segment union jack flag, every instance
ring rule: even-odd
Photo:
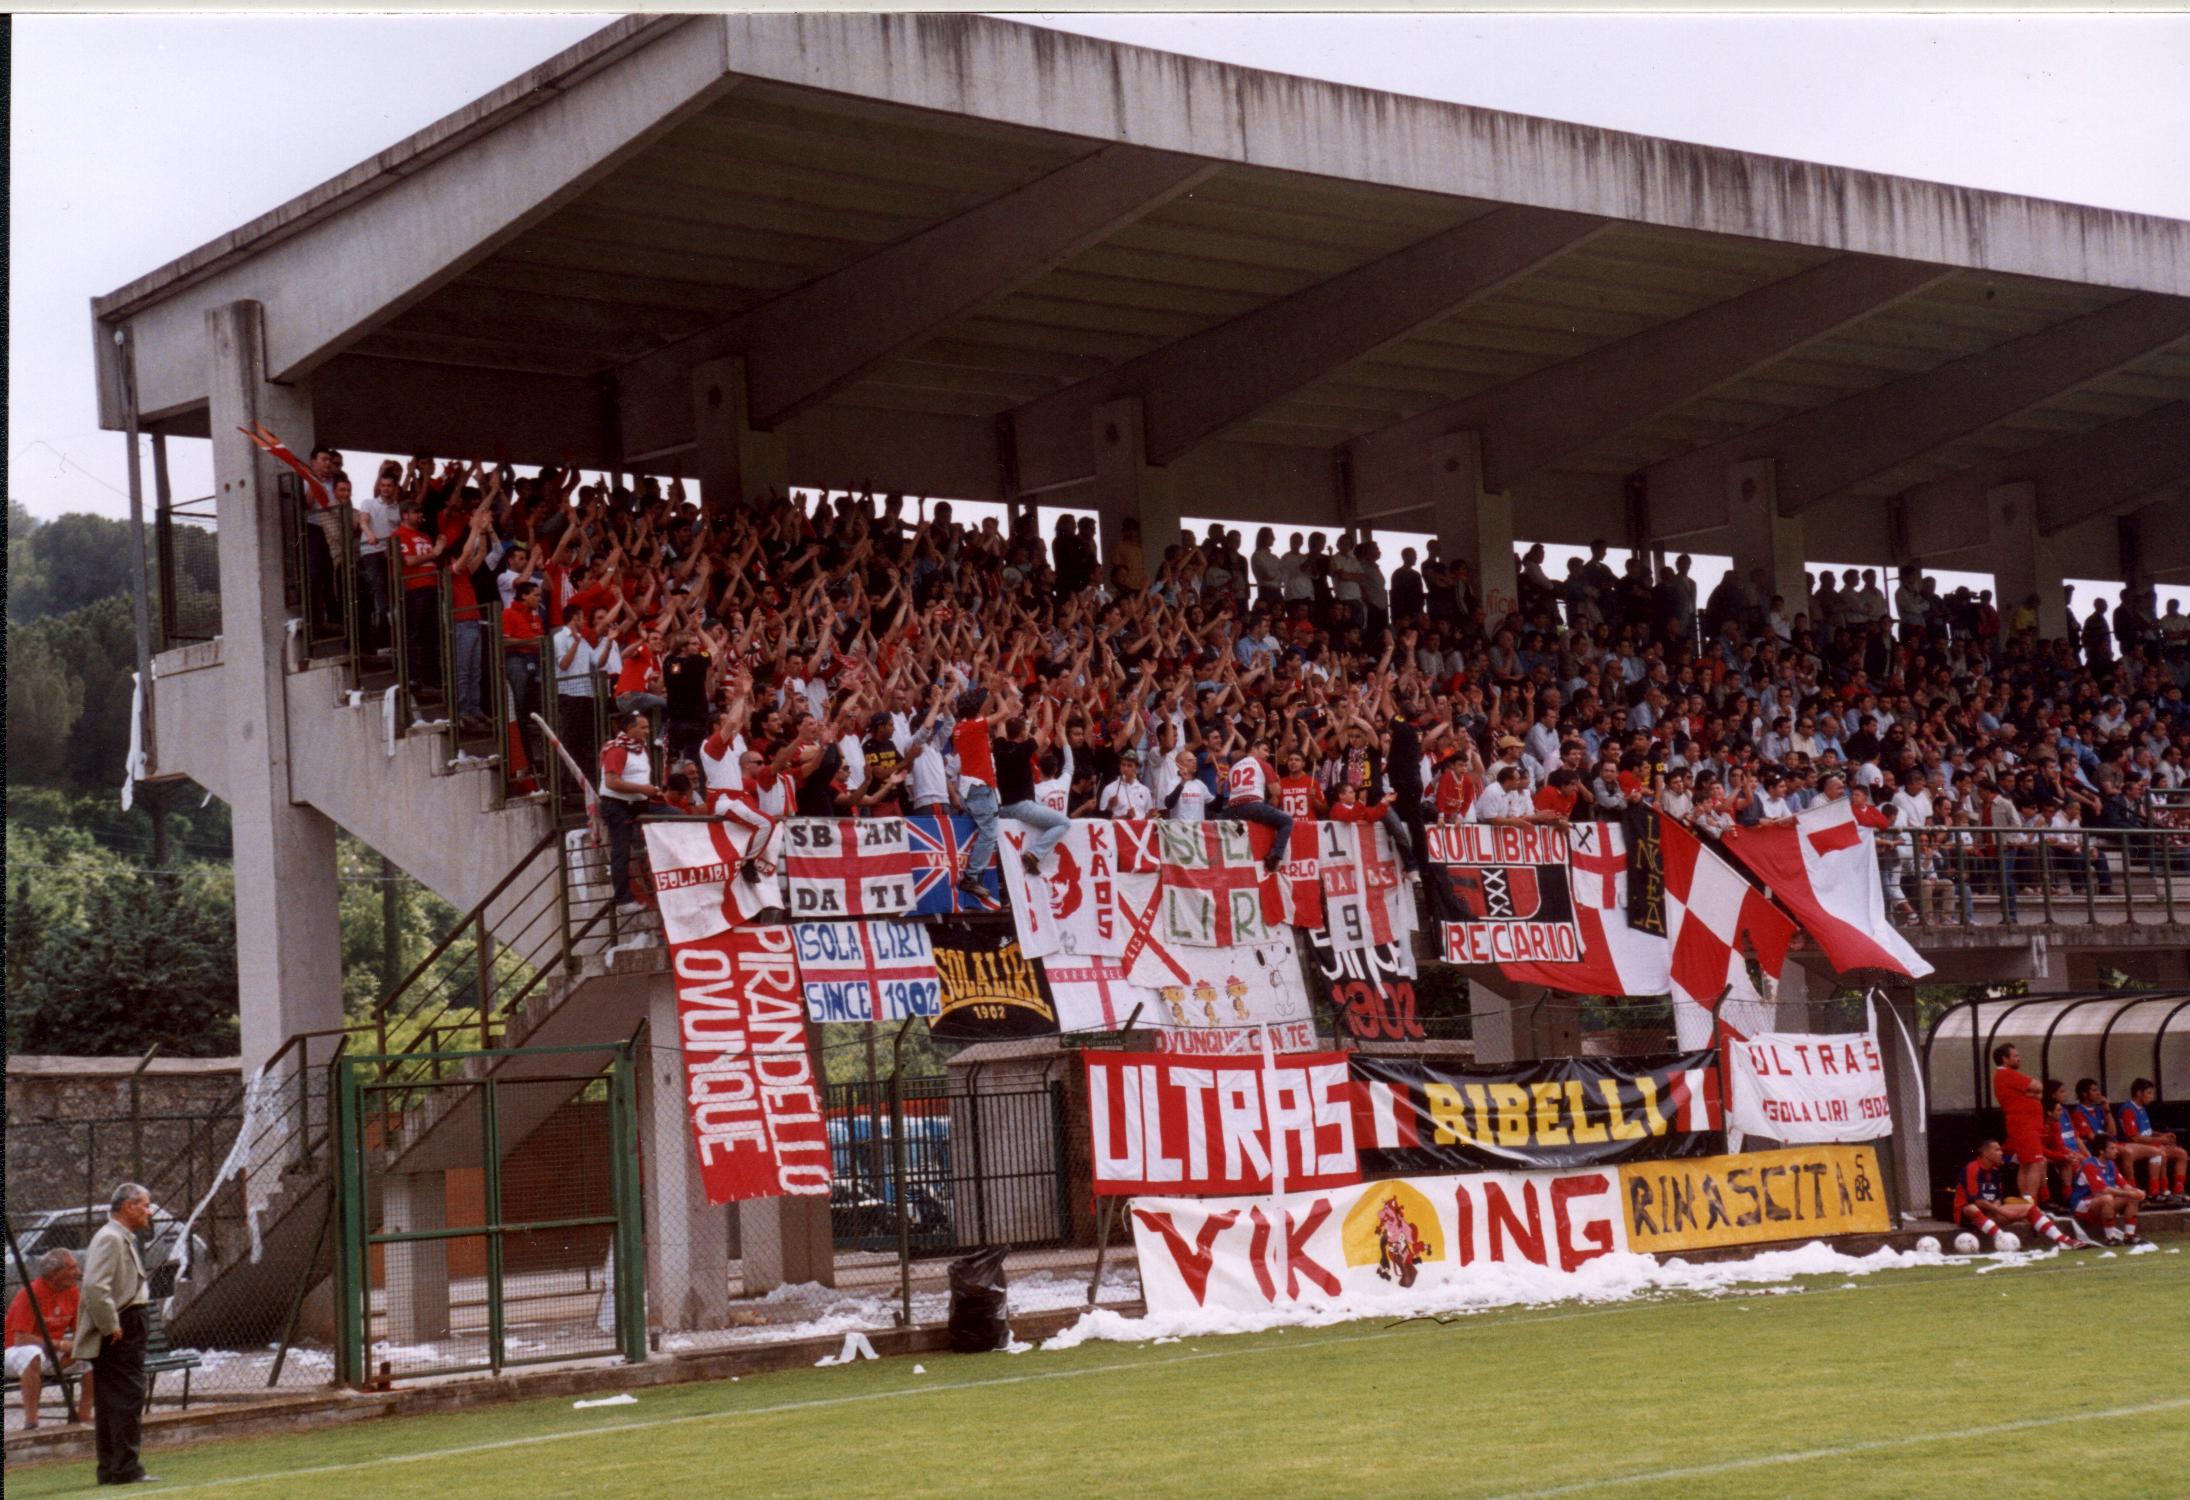
[[[972,818],[960,816],[911,815],[904,820],[912,856],[914,903],[908,915],[915,917],[941,917],[997,908],[984,908],[957,886],[957,867],[975,838],[976,830]],[[993,859],[980,874],[980,884],[994,902],[1000,899],[997,872]]]

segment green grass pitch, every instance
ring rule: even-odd
[[[1668,1500],[1743,1496],[1917,1497],[2103,1495],[2109,1500],[2190,1497],[2190,1255],[2178,1243],[2139,1257],[2051,1257],[1980,1274],[1975,1262],[1801,1281],[1799,1292],[1506,1309],[1441,1324],[1363,1324],[1142,1345],[1102,1343],[1051,1353],[906,1359],[644,1391],[638,1404],[575,1412],[566,1398],[148,1454],[161,1491],[243,1497],[625,1496],[664,1500],[703,1496],[1302,1496]],[[10,1472],[8,1500],[88,1490],[92,1468],[80,1462]]]

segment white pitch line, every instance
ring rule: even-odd
[[[2078,1422],[2134,1417],[2190,1407],[2190,1396],[2096,1412],[2067,1413],[1971,1428],[1932,1432],[1749,1457],[1713,1463],[1591,1479],[1545,1488],[1508,1492],[1485,1500],[1543,1500],[1653,1483],[1687,1480],[1743,1471],[1868,1454],[1938,1443],[1993,1437]]]

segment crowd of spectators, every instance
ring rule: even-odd
[[[355,526],[360,633],[382,648],[400,615],[409,640],[436,640],[445,580],[455,681],[443,684],[439,650],[407,652],[419,712],[490,735],[488,651],[497,639],[521,758],[537,771],[552,750],[531,727],[537,710],[609,801],[694,808],[731,789],[776,817],[965,808],[977,784],[1010,816],[1248,816],[1263,822],[1333,814],[1387,819],[1411,868],[1427,822],[1604,819],[1645,798],[1706,832],[1792,817],[1822,798],[1850,797],[1863,821],[1907,835],[1881,841],[1898,916],[1949,921],[1989,894],[2012,920],[2019,893],[2042,881],[2106,894],[2135,865],[2183,855],[2153,832],[2180,816],[2146,795],[2190,786],[2190,616],[2131,592],[2057,639],[2041,638],[2035,597],[2009,604],[1904,570],[1889,605],[1876,570],[1822,571],[1799,601],[1770,592],[1761,571],[1730,571],[1700,602],[1687,555],[1654,577],[1638,556],[1616,572],[1601,541],[1551,579],[1539,545],[1519,557],[1517,599],[1484,599],[1465,562],[1407,547],[1388,571],[1378,542],[1314,531],[1210,527],[1145,546],[1130,520],[1105,559],[1091,518],[959,521],[950,503],[854,494],[704,511],[677,480],[589,481],[567,466],[524,476],[489,462],[386,461],[360,499],[332,449],[299,468],[328,561]],[[606,684],[624,746],[648,749],[603,782],[595,677]],[[973,719],[993,731],[995,767],[968,774],[987,750],[956,731]],[[2141,840],[2088,840],[2085,829],[2145,833]]]

